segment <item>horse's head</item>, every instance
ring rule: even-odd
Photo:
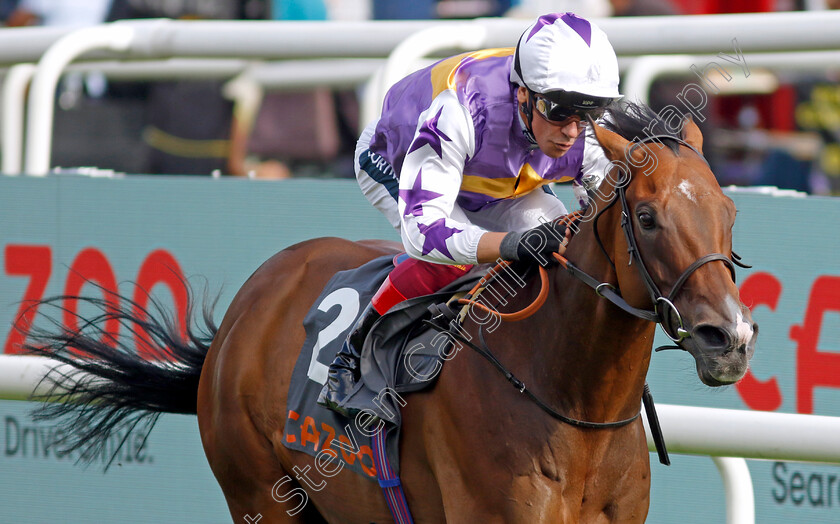
[[[651,129],[632,124],[643,114],[653,116],[652,112],[636,107],[635,112],[616,114],[609,125],[615,132],[595,125],[595,135],[609,159],[626,167],[615,168],[599,188],[600,198],[595,202],[603,210],[615,198],[609,210],[616,218],[614,230],[608,232],[602,227],[600,234],[612,257],[622,295],[633,306],[656,309],[667,334],[695,358],[698,375],[705,385],[716,386],[734,383],[745,374],[755,346],[757,331],[749,310],[740,300],[732,262],[732,233],[736,212],[734,202],[724,194],[702,155],[702,134],[693,121],[687,119],[681,134],[670,133],[671,138],[645,139]],[[620,223],[625,214],[630,223],[623,229]]]

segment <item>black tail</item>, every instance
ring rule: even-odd
[[[186,333],[182,334],[173,313],[154,298],[149,297],[149,308],[143,308],[128,297],[105,294],[105,298],[66,296],[53,297],[38,303],[42,311],[45,307],[64,315],[68,311],[63,305],[68,300],[79,300],[79,309],[96,310],[88,319],[76,314],[78,330],[70,331],[51,315],[42,315],[50,321],[52,329],[33,327],[24,348],[28,353],[44,356],[72,366],[72,371],[54,369],[43,380],[50,383],[52,392],[40,399],[47,401],[32,414],[36,420],[58,422],[65,435],[58,444],[61,453],[80,452],[79,461],[90,463],[108,450],[111,454],[105,469],[117,455],[129,434],[136,429],[147,437],[162,412],[188,414],[196,414],[198,381],[207,352],[217,330],[212,320],[212,311],[215,301],[204,301],[203,328],[197,329],[193,320],[193,296],[186,282],[187,294]],[[144,355],[139,355],[132,334],[147,333],[148,348],[144,343]],[[119,321],[121,337],[105,327]],[[111,436],[117,436],[117,445],[107,446]]]

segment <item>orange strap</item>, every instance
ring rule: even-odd
[[[539,267],[541,282],[541,286],[540,293],[533,302],[520,311],[512,313],[501,313],[478,302],[470,299],[463,298],[458,300],[458,303],[464,305],[470,305],[478,308],[507,321],[516,321],[524,319],[534,314],[545,302],[547,298],[549,286],[547,270],[543,267]],[[509,262],[503,261],[491,269],[469,292],[467,296],[472,296],[490,277],[495,275],[501,268],[509,265]]]
[[[541,283],[541,287],[540,292],[534,301],[523,309],[517,312],[511,313],[501,313],[482,304],[473,300],[466,298],[459,299],[458,303],[464,305],[470,305],[478,308],[490,314],[495,315],[506,321],[518,321],[529,317],[542,307],[547,298],[549,285],[547,270],[540,266],[539,268]],[[471,289],[467,296],[473,296],[479,288],[483,286],[503,268],[511,264],[506,261],[502,261],[489,270],[487,274]],[[558,219],[558,222],[563,222],[567,227],[584,213],[580,210],[568,214]],[[567,268],[567,259],[559,253],[553,253],[554,258],[559,262],[562,267]]]

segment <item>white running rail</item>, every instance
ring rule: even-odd
[[[840,463],[840,446],[837,442],[837,436],[840,432],[840,417],[778,413],[660,404],[656,405],[666,444],[670,453],[711,456],[722,477],[726,495],[728,524],[755,524],[754,496],[751,478],[744,458],[802,462]],[[54,365],[66,370],[66,365],[41,357],[10,355],[0,355],[0,400],[27,400],[35,390],[37,395],[46,393],[48,384],[41,384],[41,379]],[[643,412],[649,450],[656,450]]]

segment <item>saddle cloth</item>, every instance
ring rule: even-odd
[[[315,403],[327,377],[327,370],[348,334],[380,285],[394,266],[394,256],[388,255],[373,260],[358,268],[337,273],[327,284],[304,319],[306,338],[293,372],[288,398],[288,411],[283,440],[284,446],[316,456],[325,455],[315,464],[342,462],[342,466],[332,464],[324,469],[335,474],[339,467],[345,467],[372,480],[377,480],[370,439],[381,423],[394,426],[388,433],[386,447],[393,470],[399,472],[398,448],[402,394],[418,391],[434,384],[441,368],[448,338],[421,323],[421,319],[430,317],[429,306],[444,302],[458,290],[471,288],[486,270],[486,266],[478,267],[437,293],[404,301],[390,310],[374,324],[362,348],[361,379],[344,404],[378,417],[370,427],[364,427],[365,414],[350,420]]]

